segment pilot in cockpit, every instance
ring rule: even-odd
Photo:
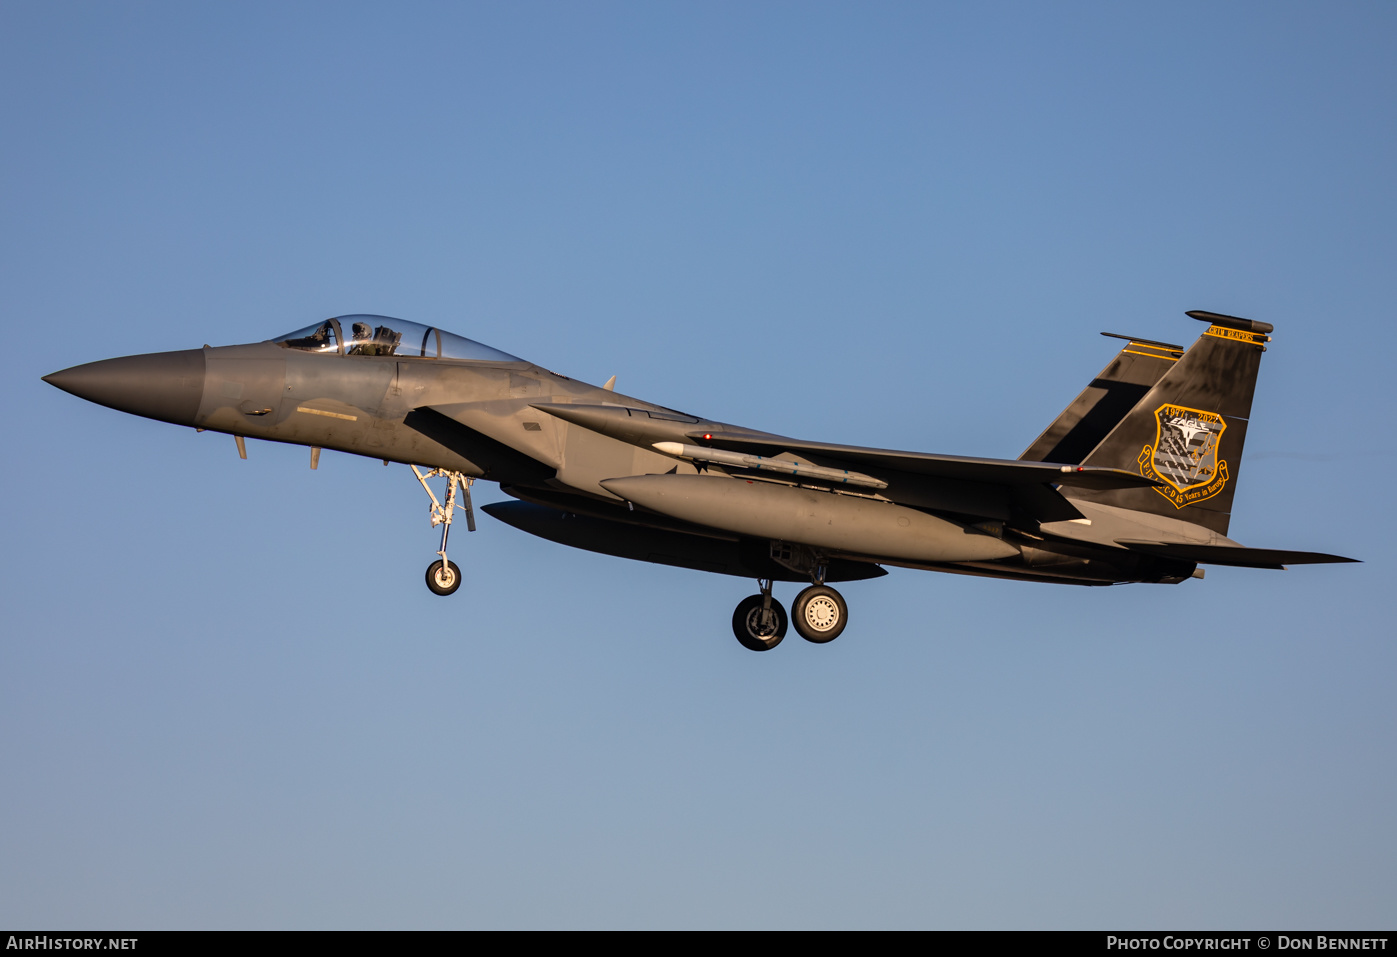
[[[392,356],[498,362],[521,362],[518,358],[469,339],[432,327],[383,316],[356,314],[329,319],[273,340],[280,347],[321,354],[388,357]]]
[[[311,330],[304,330],[310,334],[299,338],[287,338],[283,344],[290,348],[301,349],[309,351],[321,351],[327,344],[333,349],[334,341],[334,335],[331,321],[326,321]]]
[[[384,325],[375,328],[367,322],[357,321],[352,324],[352,338],[348,351],[349,355],[374,356],[392,356],[402,335]]]

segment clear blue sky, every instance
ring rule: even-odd
[[[1375,928],[1397,924],[1397,730],[1390,347],[1397,255],[1397,9],[1386,3],[977,4],[885,3],[233,4],[0,3],[0,326],[12,347],[4,384],[0,590],[0,925],[35,927],[828,927]],[[423,496],[406,468],[327,452],[314,473],[303,449],[252,442],[242,463],[229,438],[123,416],[47,387],[41,374],[101,357],[262,339],[337,313],[377,312],[442,326],[573,376],[717,418],[815,439],[1013,458],[1114,352],[1102,329],[1185,343],[1198,334],[1187,308],[1250,316],[1278,327],[1262,369],[1231,535],[1250,545],[1336,551],[1367,563],[1276,572],[1211,568],[1206,582],[1084,590],[903,571],[845,588],[852,625],[826,648],[792,639],[764,656],[738,647],[727,620],[752,583],[569,551],[485,519],[454,551],[469,580],[451,600],[429,595],[421,577],[435,547]]]

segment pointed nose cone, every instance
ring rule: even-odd
[[[182,425],[194,425],[202,397],[205,377],[205,358],[202,350],[186,350],[109,359],[68,368],[43,377],[44,381],[74,395],[120,411]]]

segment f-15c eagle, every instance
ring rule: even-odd
[[[44,378],[62,390],[115,409],[193,428],[233,434],[244,458],[246,437],[310,446],[313,469],[323,447],[409,465],[431,500],[432,525],[442,525],[440,548],[425,577],[432,592],[448,596],[460,586],[463,574],[447,556],[447,538],[458,510],[475,529],[469,488],[476,479],[495,482],[516,501],[486,505],[483,511],[508,524],[548,540],[610,555],[756,579],[760,590],[737,605],[732,629],[743,646],[760,652],[776,646],[787,632],[787,611],[771,594],[775,582],[808,582],[794,600],[791,618],[800,636],[819,644],[840,636],[849,618],[845,600],[829,583],[882,576],[886,565],[1013,579],[1089,585],[1137,582],[1174,584],[1203,576],[1200,563],[1278,569],[1288,564],[1353,561],[1328,554],[1245,547],[1226,537],[1259,365],[1273,325],[1205,312],[1189,312],[1209,326],[1190,348],[1114,334],[1127,344],[1018,459],[1001,461],[804,441],[684,413],[614,392],[614,381],[594,387],[441,329],[376,315],[342,315],[265,342],[109,359],[65,369]],[[445,480],[441,500],[428,479]]]

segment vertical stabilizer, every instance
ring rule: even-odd
[[[1109,333],[1101,333],[1105,336],[1127,340],[1127,344],[1030,446],[1018,459],[1077,465],[1091,452],[1147,393],[1184,353],[1181,346]]]
[[[1187,315],[1211,324],[1198,340],[1081,463],[1136,471],[1162,483],[1159,488],[1070,493],[1070,497],[1179,518],[1226,535],[1260,361],[1273,326],[1266,323],[1194,310]]]

